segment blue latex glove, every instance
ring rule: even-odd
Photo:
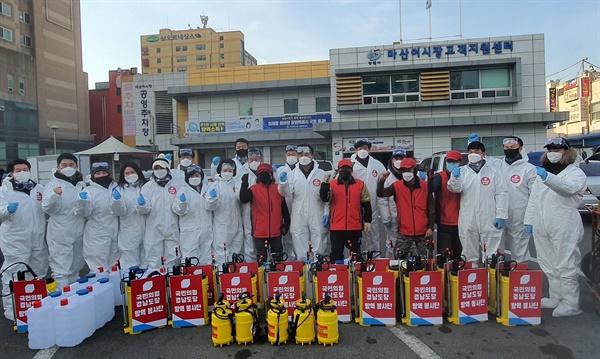
[[[213,165],[218,166],[221,160],[222,159],[218,156],[214,156],[216,157],[213,157],[212,162]]]
[[[505,220],[503,219],[495,218],[493,224],[495,228],[499,229],[503,229],[505,224]]]
[[[10,214],[11,212],[11,214],[16,212],[18,207],[18,202],[10,202],[9,204],[8,202],[7,209]]]
[[[184,193],[181,193],[179,198],[181,202],[186,202],[186,197]]]
[[[288,178],[287,172],[283,171],[285,172],[280,173],[279,178],[280,182],[287,182]]]
[[[118,200],[121,199],[121,195],[118,190],[115,189],[112,194],[112,196],[114,200]]]
[[[214,188],[210,190],[209,193],[210,198],[214,199],[217,198],[217,193],[215,189]]]
[[[427,174],[425,172],[419,171],[418,173],[421,180],[426,180],[427,178]]]
[[[80,192],[79,194],[79,198],[83,200],[87,200],[88,197],[86,196],[88,195],[87,192]]]
[[[460,178],[461,173],[460,168],[456,168],[452,173],[452,175],[456,178]]]
[[[477,133],[473,133],[468,136],[468,143],[474,142],[476,141],[480,141],[480,138],[478,134]]]
[[[384,223],[384,224],[387,229],[391,229],[392,227],[392,222],[390,221],[391,222]]]
[[[330,220],[330,216],[326,215],[324,215],[322,220],[322,224],[324,228],[327,228],[329,225]]]
[[[525,230],[528,235],[532,235],[533,227],[532,225],[525,225]]]
[[[171,153],[167,153],[165,156],[165,158],[169,161],[171,161],[173,156]]]
[[[545,168],[538,166],[537,169],[537,174],[542,180],[546,180],[548,176],[548,174]]]
[[[146,201],[143,196],[141,193],[137,200],[138,205],[142,206],[146,205]]]

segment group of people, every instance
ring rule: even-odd
[[[235,141],[236,156],[230,159],[213,158],[211,162],[211,180],[206,179],[203,169],[193,163],[195,155],[191,149],[180,149],[178,166],[171,168],[171,160],[161,153],[152,164],[152,177],[147,181],[138,165],[131,162],[122,165],[118,181],[114,181],[107,162],[96,162],[91,165],[91,184],[84,183],[75,155],[64,153],[58,157],[56,170],[50,182],[43,187],[30,179],[30,163],[16,158],[8,167],[9,175],[0,188],[0,248],[4,256],[2,284],[4,315],[11,320],[13,316],[8,284],[14,272],[23,268],[17,262],[27,263],[39,277],[46,277],[49,267],[59,288],[75,281],[86,264],[92,272],[105,270],[119,261],[122,268],[137,266],[152,268],[174,265],[179,258],[197,258],[200,264],[223,264],[234,254],[243,254],[246,260],[269,261],[269,253],[286,253],[289,260],[306,260],[313,254],[328,256],[332,262],[341,261],[350,253],[379,250],[379,227],[385,228],[386,257],[402,257],[411,252],[426,255],[427,245],[433,243],[437,227],[437,253],[453,258],[463,255],[472,263],[485,262],[487,256],[508,246],[512,260],[527,261],[529,238],[533,234],[539,263],[550,282],[550,296],[542,300],[542,307],[554,308],[553,316],[579,315],[578,269],[581,256],[577,245],[584,233],[577,207],[586,186],[585,175],[578,166],[579,156],[562,137],[548,140],[540,168],[529,164],[521,138],[511,136],[504,139],[504,159],[487,157],[483,144],[474,133],[469,139],[466,164],[460,151],[446,153],[444,170],[438,173],[419,172],[416,161],[401,148],[396,148],[386,166],[370,155],[372,143],[363,137],[354,141],[355,154],[338,162],[335,175],[320,169],[310,145],[289,145],[285,147],[286,163],[275,172],[270,164],[263,163],[261,151],[250,150],[248,140],[241,138]]]

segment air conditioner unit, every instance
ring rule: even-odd
[[[8,91],[10,92],[14,92],[14,88],[12,87],[8,87]]]
[[[5,111],[5,109],[4,105],[0,105],[0,111]]]
[[[22,96],[23,95],[25,94],[25,90],[24,89],[20,89],[19,92]]]

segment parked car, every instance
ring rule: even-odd
[[[445,170],[446,166],[446,160],[445,162],[446,154],[450,151],[443,151],[441,152],[436,152],[431,156],[426,158],[421,161],[417,168],[419,171],[426,172],[432,170],[437,173],[438,172]],[[462,161],[461,165],[468,163],[467,157],[467,153],[462,153]]]

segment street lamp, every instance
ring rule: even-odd
[[[57,150],[56,141],[56,130],[60,128],[59,127],[55,125],[50,126],[50,127],[53,132],[53,142],[54,152],[52,153],[56,154]]]

